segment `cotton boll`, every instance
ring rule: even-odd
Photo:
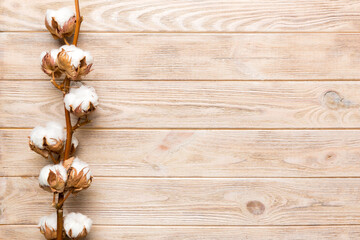
[[[55,10],[49,9],[46,11],[46,20],[50,25],[52,21],[53,16],[55,19],[56,12]]]
[[[84,52],[79,48],[78,48],[74,45],[65,45],[60,48],[61,49],[65,50],[67,55],[69,56],[71,61],[71,65],[75,67],[76,68],[79,66],[80,62],[84,57]]]
[[[56,231],[57,229],[57,217],[56,213],[54,213],[48,216],[43,216],[39,221],[38,227],[42,228],[46,225],[45,224],[50,228]]]
[[[47,181],[50,170],[51,169],[53,165],[47,165],[41,169],[40,174],[38,179],[39,181],[39,185],[45,187],[49,187],[49,185],[48,181]]]
[[[70,20],[71,18],[75,16],[75,13],[70,9],[65,7],[57,10],[48,9],[46,13],[46,19],[49,24],[51,24],[52,20],[52,18],[54,18],[58,25],[62,28],[66,22]]]
[[[74,239],[84,238],[90,232],[92,224],[92,220],[86,216],[80,213],[70,213],[65,217],[64,224],[64,228],[66,233],[69,238]]]
[[[50,214],[52,215],[42,217],[39,222],[38,227],[40,228],[40,232],[44,235],[46,239],[54,239],[56,238],[57,228],[57,217],[56,213]]]
[[[59,49],[52,49],[50,52],[51,57],[55,60],[57,59],[57,56],[60,51]]]
[[[44,140],[43,140],[46,135],[46,130],[45,128],[41,126],[36,126],[32,131],[30,135],[30,139],[33,143],[34,145],[40,149],[44,149],[44,145],[43,144]]]
[[[46,190],[54,192],[59,192],[59,193],[64,191],[65,185],[67,178],[67,171],[61,164],[57,164],[55,165],[48,165],[42,168],[40,172],[39,179],[39,185]]]
[[[46,134],[46,129],[40,126],[36,126],[32,131],[30,136],[29,137],[29,146],[31,150],[41,155],[46,158],[48,158],[49,154],[49,150],[45,149],[44,143],[44,139]]]
[[[93,58],[91,54],[89,52],[85,51],[84,54],[84,55],[86,58],[86,63],[88,64],[92,64],[93,62]]]
[[[93,87],[83,85],[78,88],[72,88],[69,93],[65,95],[64,100],[65,106],[67,110],[79,117],[81,117],[95,110],[99,103],[98,102],[98,97]]]
[[[54,39],[70,37],[74,33],[76,24],[76,20],[75,13],[71,10],[67,8],[62,8],[58,10],[50,10],[52,9],[47,10],[45,20],[45,25],[54,38]]]
[[[66,185],[67,189],[71,189],[74,193],[76,193],[89,187],[92,181],[92,175],[88,164],[82,161],[78,158],[76,156],[76,158],[72,160],[71,166],[69,170],[68,178],[67,183]]]
[[[64,49],[70,58],[71,60],[71,65],[73,65],[76,69],[80,65],[80,61],[85,57],[87,58],[85,59],[87,64],[91,64],[93,60],[93,59],[89,52],[84,51],[74,45],[65,45],[61,47],[60,50],[61,52],[61,49]]]
[[[61,123],[57,122],[48,122],[46,126],[46,134],[45,136],[48,144],[52,145],[57,143],[58,140],[62,140],[61,141],[65,140],[65,132],[64,127]]]
[[[60,47],[60,51],[58,55],[57,62],[59,69],[65,73],[67,77],[73,80],[80,80],[81,77],[87,75],[91,71],[92,63],[93,59],[90,53],[86,52],[79,48],[73,45],[65,45]]]
[[[46,73],[48,76],[53,77],[59,77],[63,74],[62,73],[58,67],[57,64],[57,54],[59,53],[59,49],[53,49],[49,52],[45,52],[47,51],[42,52],[40,56],[41,60],[40,62],[41,66],[41,68],[45,74]]]
[[[29,140],[29,145],[32,150],[40,154],[45,157],[48,157],[50,151],[59,154],[62,150],[64,142],[65,136],[65,130],[63,125],[57,122],[49,122],[46,127],[38,126],[33,129],[30,135]]]
[[[70,18],[75,17],[75,12],[70,9],[66,7],[59,9],[55,14],[55,18],[58,24],[62,27],[64,26],[67,21],[69,21]]]
[[[86,175],[86,180],[89,180],[91,178],[92,174],[88,164],[82,161],[77,157],[76,157],[73,162],[71,166],[72,168],[76,169],[76,170],[78,173],[82,171],[86,174],[85,177]]]
[[[30,139],[36,147],[37,147],[43,150],[46,145],[52,145],[56,144],[60,141],[63,141],[65,136],[64,129],[63,125],[57,122],[51,122],[47,123],[46,127],[38,126],[33,129],[30,136]]]

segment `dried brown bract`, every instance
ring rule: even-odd
[[[61,51],[58,53],[56,62],[60,70],[64,72],[69,79],[74,80],[80,80],[84,76],[88,74],[91,70],[92,64],[92,56],[87,52],[80,49],[73,45],[69,46],[65,45],[61,47]]]
[[[48,165],[43,168],[40,173],[39,180],[39,185],[44,189],[48,191],[57,193],[61,193],[64,191],[66,183],[67,177],[67,172],[65,168],[60,164],[56,164],[58,165]]]
[[[58,50],[56,49],[54,49],[49,52],[43,52],[41,55],[41,68],[43,71],[45,73],[51,77],[53,77],[57,78],[61,76],[62,74],[62,73],[58,67],[56,61]]]
[[[93,177],[91,176],[91,172],[89,167],[88,164],[82,161],[78,158],[76,157],[72,162],[71,167],[70,167],[68,172],[69,172],[67,181],[66,185],[66,189],[75,193],[88,188],[91,184]]]
[[[52,215],[42,217],[39,222],[38,228],[39,226],[40,231],[44,236],[47,239],[56,239],[57,235],[57,219],[56,214],[50,214]]]

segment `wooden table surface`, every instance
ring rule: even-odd
[[[136,240],[291,240],[360,239],[360,75],[360,2],[356,0],[321,1],[309,0],[221,0],[80,0],[81,12],[84,18],[78,46],[91,52],[94,57],[94,70],[83,82],[96,88],[102,104],[93,116],[93,123],[76,133],[80,141],[78,156],[89,163],[95,176],[93,184],[89,189],[71,198],[64,206],[70,211],[80,211],[93,219],[94,225],[88,239],[97,240],[117,239]],[[52,213],[51,195],[38,187],[37,177],[40,169],[48,162],[28,149],[27,137],[33,127],[50,120],[63,119],[62,97],[40,70],[39,59],[40,52],[61,46],[45,30],[43,22],[46,9],[74,5],[72,0],[32,0],[26,1],[2,0],[0,6],[0,239],[43,239],[36,227],[39,217]]]

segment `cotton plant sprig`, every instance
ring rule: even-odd
[[[80,82],[81,78],[86,76],[91,70],[93,59],[90,53],[76,47],[82,19],[80,15],[79,2],[75,0],[76,14],[68,8],[62,8],[58,10],[47,10],[44,24],[54,38],[64,40],[65,45],[59,48],[41,52],[41,70],[50,77],[51,83],[63,93],[66,127],[58,122],[50,122],[43,126],[38,126],[33,129],[29,137],[29,143],[30,149],[53,162],[41,169],[39,177],[39,184],[41,188],[53,194],[52,206],[56,209],[56,213],[41,218],[38,227],[46,239],[84,239],[90,231],[92,223],[91,219],[80,213],[74,213],[64,214],[63,206],[68,197],[90,187],[93,178],[88,164],[80,160],[75,154],[79,142],[73,134],[78,128],[90,122],[88,115],[98,107],[98,97],[94,88],[85,85]],[[72,125],[70,113],[77,119],[76,125]],[[67,38],[74,36],[72,44],[70,46]],[[62,76],[63,80],[60,84],[56,83]]]

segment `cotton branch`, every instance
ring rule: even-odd
[[[44,127],[39,126],[34,128],[29,139],[29,145],[32,150],[46,158],[52,160],[55,165],[47,165],[41,170],[39,178],[39,185],[45,190],[52,192],[53,196],[52,204],[56,209],[56,214],[41,218],[39,225],[41,233],[48,239],[53,239],[62,240],[65,234],[72,239],[78,239],[86,237],[90,230],[92,222],[92,220],[81,214],[71,213],[64,217],[63,209],[63,205],[70,195],[86,189],[91,185],[92,177],[89,165],[74,156],[75,150],[78,144],[78,140],[73,136],[73,132],[78,128],[90,122],[87,115],[95,110],[98,104],[98,97],[93,88],[85,85],[76,86],[80,82],[81,78],[87,75],[91,70],[93,59],[89,52],[84,51],[76,46],[78,40],[82,18],[80,15],[79,0],[75,0],[76,15],[71,9],[63,8],[56,10],[47,10],[45,20],[45,25],[54,38],[63,40],[66,45],[50,51],[41,53],[41,67],[44,73],[48,75],[52,84],[64,94],[64,110],[66,126],[66,131],[61,123],[51,122]],[[78,118],[77,123],[72,127],[70,113]],[[62,84],[58,84],[55,79],[65,76]],[[72,36],[74,35],[73,43],[70,46],[67,38]],[[72,85],[71,81],[78,82]],[[56,203],[56,194],[58,197]]]

